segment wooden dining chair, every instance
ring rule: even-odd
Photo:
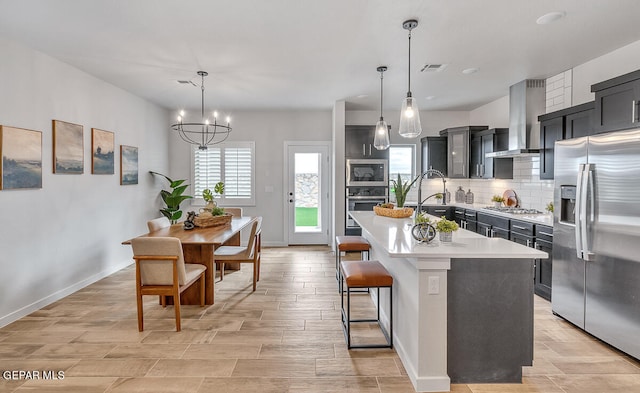
[[[260,264],[261,244],[261,231],[262,217],[257,217],[252,226],[251,233],[246,247],[238,246],[221,246],[215,249],[214,254],[214,260],[216,264],[220,264],[221,280],[224,278],[224,266],[225,262],[242,263],[253,263],[253,291],[256,291],[256,284],[259,279]]]
[[[151,232],[167,227],[169,227],[171,224],[168,218],[163,216],[164,217],[157,218],[146,222],[149,230],[149,232]]]
[[[180,306],[180,294],[195,282],[200,281],[200,305],[204,307],[205,299],[205,276],[206,266],[192,263],[185,264],[180,240],[172,237],[141,237],[132,239],[133,257],[136,263],[136,288],[138,319],[138,325],[139,331],[143,331],[143,308],[142,295],[160,295],[162,307],[166,307],[166,296],[172,296],[175,310],[176,326],[176,331],[181,331]]]
[[[235,217],[241,217],[243,212],[243,209],[238,207],[225,207],[224,210],[225,213],[228,213]]]

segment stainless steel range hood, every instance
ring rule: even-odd
[[[539,154],[539,147],[540,127],[537,117],[545,112],[545,80],[529,79],[510,86],[509,103],[509,117],[510,121],[509,128],[509,150],[487,153],[486,157],[502,158],[513,157],[536,156]]]

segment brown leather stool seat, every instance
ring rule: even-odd
[[[368,241],[364,237],[360,236],[336,236],[336,248],[340,251],[369,251],[370,245]]]
[[[370,245],[368,241],[362,236],[336,236],[335,240],[336,244],[336,278],[339,283],[339,290],[340,288],[340,272],[341,252],[356,251],[361,252],[361,256],[362,258],[362,253],[366,252],[367,259],[369,259],[369,255]]]
[[[393,348],[393,278],[385,268],[379,261],[343,261],[340,265],[340,287],[342,287],[343,281],[346,286],[347,309],[345,310],[344,302],[344,295],[341,296],[341,303],[342,325],[348,348]],[[377,319],[351,319],[350,310],[350,297],[352,293],[351,288],[377,288]],[[381,330],[387,341],[387,345],[381,344],[352,345],[350,332],[351,328],[350,324],[356,322],[377,322]],[[386,331],[380,319],[380,288],[389,288],[390,303],[389,314],[389,332]]]
[[[350,288],[359,288],[382,287],[391,287],[393,283],[393,278],[383,266],[377,261],[369,261],[365,262],[361,261],[345,261],[341,263],[346,284]]]

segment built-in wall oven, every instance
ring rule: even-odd
[[[361,235],[361,230],[360,228],[351,217],[349,213],[352,211],[372,211],[374,206],[388,202],[388,187],[347,187],[346,204],[346,220],[345,235]]]
[[[346,187],[356,187],[388,187],[388,172],[387,165],[388,161],[383,159],[348,159],[346,162]]]

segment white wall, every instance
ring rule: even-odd
[[[162,109],[70,66],[41,53],[0,38],[0,87],[0,124],[41,131],[43,138],[43,189],[0,191],[1,221],[0,230],[0,326],[5,325],[131,263],[131,249],[120,242],[146,232],[146,220],[159,216],[158,189],[163,185],[148,174],[149,169],[166,172],[168,112]],[[52,118],[84,125],[84,175],[65,175],[52,173]],[[92,127],[115,132],[115,175],[91,175],[91,131]],[[139,185],[119,186],[119,148],[121,144],[139,147]]]
[[[284,141],[332,141],[332,110],[305,111],[301,110],[277,110],[275,111],[238,111],[233,113],[232,123],[233,129],[227,141],[255,141],[256,189],[256,206],[243,207],[243,215],[258,215],[263,217],[263,243],[267,246],[280,246],[286,244],[285,232],[286,228],[284,207],[287,191],[284,187]],[[171,134],[169,156],[170,156],[171,174],[177,178],[187,179],[191,185],[190,150],[191,146],[184,142],[176,135]],[[274,192],[267,192],[266,187],[272,187]]]
[[[599,57],[577,66],[573,68],[573,92],[572,105],[577,105],[594,100],[595,96],[590,90],[591,85],[640,69],[640,40],[630,44]]]

